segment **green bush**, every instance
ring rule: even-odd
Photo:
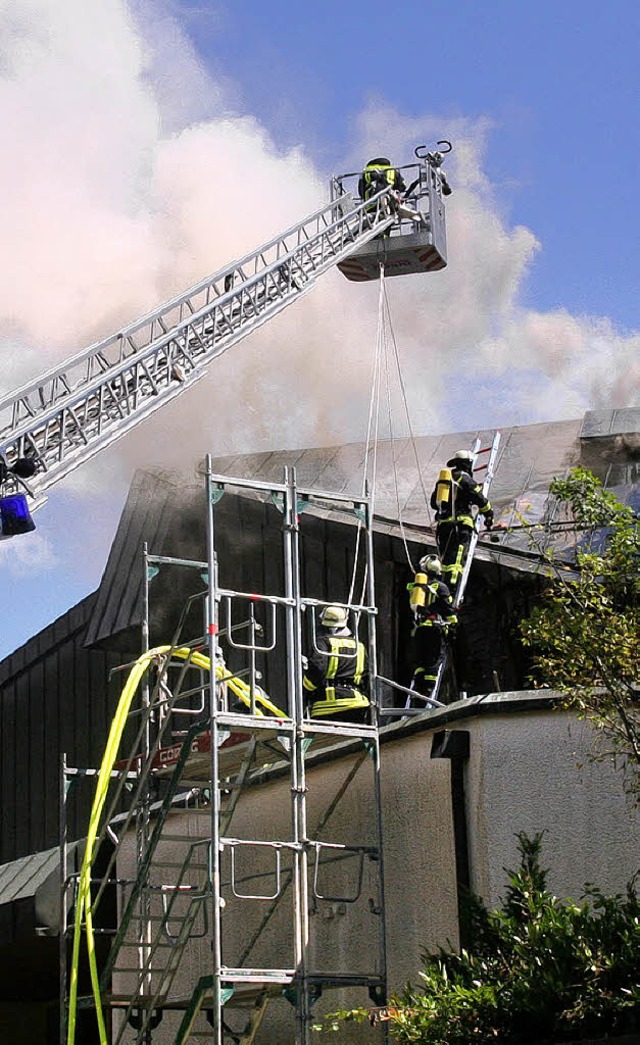
[[[558,1043],[640,1031],[640,901],[633,880],[624,895],[606,896],[588,885],[580,904],[556,898],[547,888],[547,872],[540,867],[541,834],[531,839],[519,834],[520,868],[508,873],[508,886],[501,910],[488,910],[477,896],[469,899],[469,913],[474,949],[457,954],[443,949],[425,956],[420,986],[409,985],[392,1000],[391,1033],[396,1042],[435,1045],[467,1045],[471,1043]],[[362,1019],[365,1013],[357,1011],[333,1015],[345,1019]]]

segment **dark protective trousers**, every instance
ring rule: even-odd
[[[414,665],[412,688],[424,696],[429,696],[433,690],[440,666],[444,660],[446,647],[443,629],[434,622],[427,621],[417,626],[413,638],[413,661]]]
[[[460,522],[443,520],[437,524],[436,537],[439,552],[443,567],[443,579],[448,586],[452,594],[454,594],[462,574],[466,560],[473,532],[472,528]]]

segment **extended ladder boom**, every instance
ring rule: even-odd
[[[388,189],[366,202],[332,201],[292,228],[121,331],[94,345],[0,402],[0,452],[9,467],[19,458],[30,457],[38,468],[26,487],[30,496],[37,499],[51,486],[203,377],[210,362],[310,290],[318,276],[351,254],[358,247],[389,228],[394,220],[387,203]]]

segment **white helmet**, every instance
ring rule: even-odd
[[[441,576],[442,572],[442,565],[440,559],[434,555],[427,555],[422,558],[419,563],[420,569],[427,574],[438,576]]]
[[[474,469],[474,464],[476,460],[476,456],[472,450],[456,450],[455,454],[447,463],[447,468],[453,468],[457,465],[465,471],[472,472]]]
[[[464,462],[472,466],[475,461],[475,456],[473,452],[467,449],[461,449],[457,451],[447,463],[447,466],[451,466],[457,462]]]
[[[330,605],[323,608],[320,618],[320,622],[324,627],[331,628],[343,628],[347,625],[348,617],[348,611],[342,606]]]

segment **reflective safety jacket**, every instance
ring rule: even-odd
[[[476,505],[481,515],[491,511],[491,504],[482,491],[482,486],[476,482],[474,478],[465,471],[455,468],[452,471],[452,496],[450,501],[438,508],[435,487],[431,497],[431,506],[436,512],[436,522],[457,522],[464,526],[473,527],[474,523],[474,517],[472,513],[472,505]]]
[[[309,659],[309,664],[303,678],[303,685],[309,696],[312,718],[329,717],[340,712],[368,707],[369,701],[364,691],[366,687],[366,652],[364,644],[352,637],[320,634],[315,641],[320,652],[314,652]]]
[[[388,185],[401,194],[405,191],[406,185],[399,171],[390,165],[368,164],[358,182],[358,192],[361,199],[366,200],[375,195]]]
[[[425,594],[425,605],[414,609],[415,627],[427,626],[446,627],[446,625],[457,623],[457,616],[454,609],[454,600],[447,585],[443,581],[432,579],[424,586]],[[416,582],[411,582],[406,586],[409,591],[413,590]]]

